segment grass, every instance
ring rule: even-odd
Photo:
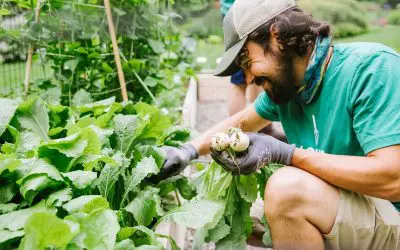
[[[203,57],[207,58],[207,62],[205,63],[196,63],[204,69],[213,69],[217,67],[216,59],[222,56],[224,51],[224,46],[222,43],[218,44],[211,44],[209,43],[205,40],[199,40],[197,46],[194,56],[195,60],[199,57]]]
[[[384,44],[400,52],[400,26],[388,25],[384,27],[374,26],[373,26],[368,33],[353,37],[338,40],[335,42],[375,42]]]

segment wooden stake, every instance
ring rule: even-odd
[[[117,68],[119,81],[120,83],[121,90],[123,101],[126,102],[128,101],[128,97],[127,93],[125,77],[123,71],[121,62],[119,49],[115,32],[112,15],[110,4],[110,0],[104,0],[104,4],[108,22],[109,30],[112,42],[115,61]]]
[[[25,95],[27,95],[29,90],[30,81],[31,69],[33,57],[34,44],[35,43],[31,42],[29,44],[27,61],[26,63],[25,76],[24,85]],[[41,6],[43,0],[38,0],[35,9],[35,20],[34,18],[35,23],[38,23],[39,21],[39,17]]]

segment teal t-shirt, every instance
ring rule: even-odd
[[[230,8],[233,4],[235,0],[220,0],[220,2],[221,8],[220,8],[222,15],[224,15],[225,16]]]
[[[254,103],[256,112],[265,119],[275,121],[281,121],[289,142],[301,148],[340,155],[364,156],[370,152],[383,147],[400,144],[400,55],[393,50],[383,45],[371,43],[334,44],[334,52],[321,86],[313,101],[309,104],[300,104],[296,100],[283,105],[277,105],[272,102],[266,93],[261,93]],[[400,202],[394,204],[400,212]]]

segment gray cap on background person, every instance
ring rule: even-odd
[[[288,9],[296,6],[295,1],[293,0],[236,0],[226,15],[223,22],[224,34],[224,41],[225,51],[221,61],[217,67],[215,74],[217,76],[229,76],[237,72],[241,68],[235,63],[235,59],[238,55],[246,42],[248,35],[254,31],[259,27]]]

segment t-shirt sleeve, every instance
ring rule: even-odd
[[[262,92],[257,98],[254,103],[254,106],[256,111],[258,115],[267,120],[274,121],[279,121],[279,116],[277,108],[277,105],[272,102],[269,97],[265,92]]]
[[[378,52],[360,64],[353,78],[349,94],[350,111],[353,118],[353,128],[360,144],[365,154],[375,150],[389,146],[400,144],[400,72],[399,68],[400,62],[400,55],[394,53],[384,52]]]

